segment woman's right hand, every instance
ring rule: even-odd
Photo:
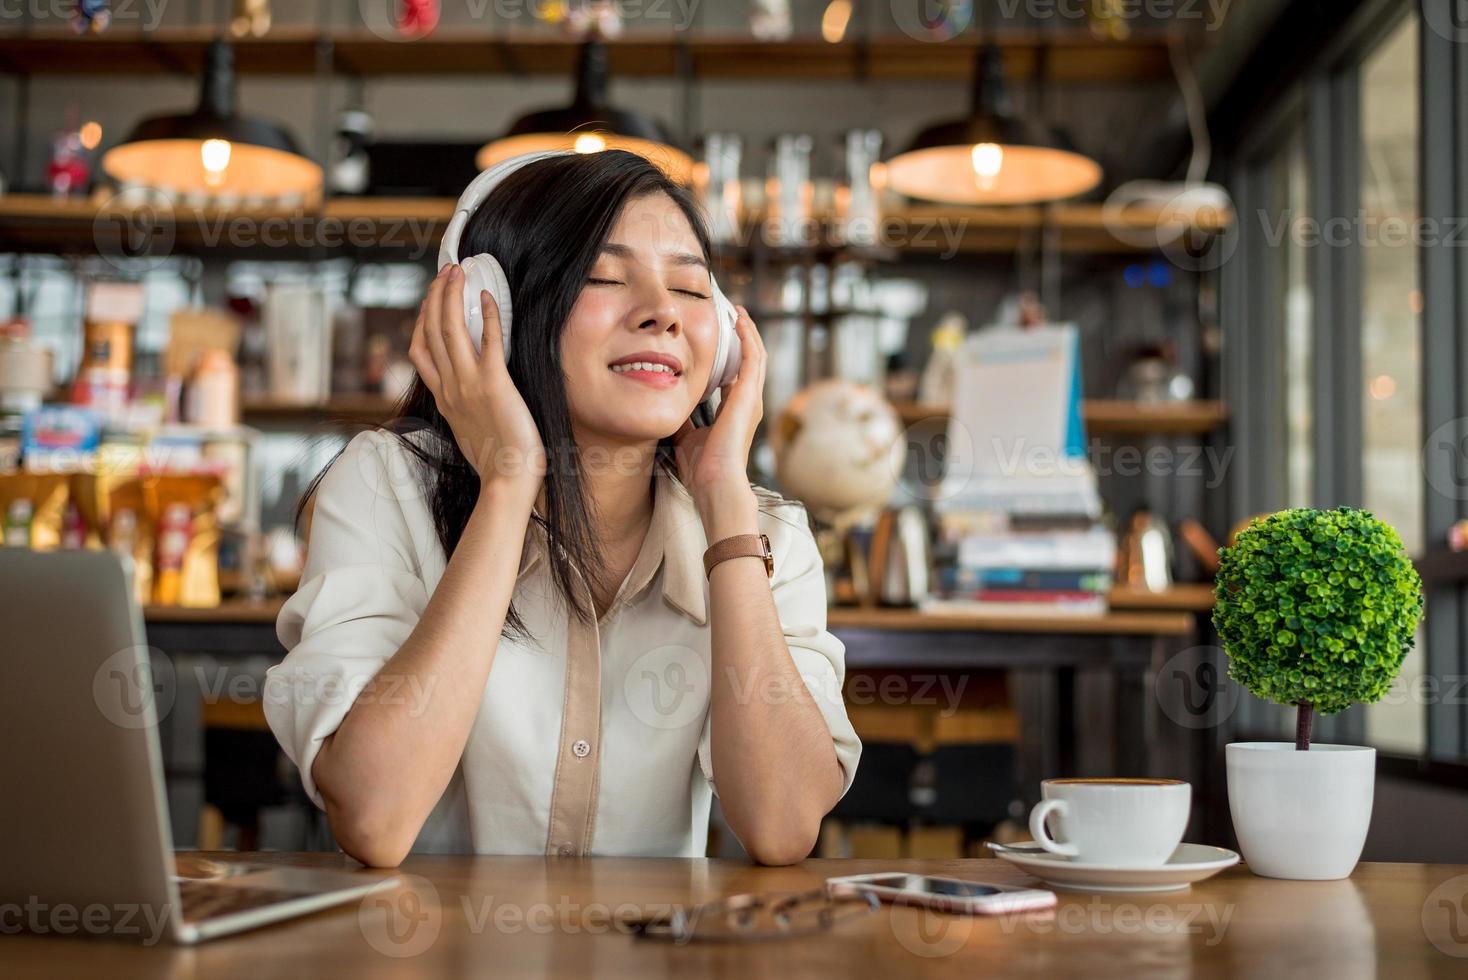
[[[409,350],[410,360],[435,398],[438,409],[450,425],[460,449],[486,489],[491,484],[519,490],[533,501],[540,488],[546,468],[546,454],[536,425],[507,368],[497,306],[488,291],[481,291],[484,329],[480,351],[475,353],[463,316],[464,275],[456,263],[442,270],[430,285],[417,320]]]

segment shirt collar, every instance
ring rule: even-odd
[[[630,573],[619,605],[634,599],[646,589],[660,567],[663,571],[662,598],[698,626],[707,622],[706,594],[702,566],[702,555],[706,545],[701,519],[691,495],[671,472],[659,466],[654,477],[654,509],[648,532]],[[527,530],[516,581],[522,579],[540,564],[547,549],[545,534],[538,522],[532,519]]]
[[[707,547],[701,518],[691,494],[671,472],[661,469],[658,472],[653,526],[660,536],[663,556],[663,599],[699,626],[707,622],[705,575],[702,566],[702,556]]]

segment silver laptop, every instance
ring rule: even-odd
[[[0,747],[0,908],[20,909],[5,925],[61,934],[100,933],[149,941],[196,942],[359,899],[393,880],[379,873],[174,858],[165,797],[153,681],[140,610],[132,598],[130,564],[105,551],[35,552],[14,548],[0,548]]]

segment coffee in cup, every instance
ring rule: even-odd
[[[1042,781],[1042,800],[1030,813],[1030,830],[1035,841],[1050,852],[1082,862],[1134,867],[1156,867],[1165,864],[1181,841],[1187,825],[1191,803],[1191,786],[1180,780],[1144,778],[1061,778]],[[1052,837],[1047,830],[1047,817],[1058,832]]]

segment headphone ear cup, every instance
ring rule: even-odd
[[[711,280],[711,285],[719,331],[714,361],[703,400],[707,401],[721,387],[731,382],[737,377],[741,358],[741,346],[736,329],[738,314],[732,303],[725,297],[715,281]]]
[[[504,355],[507,362],[509,357],[512,314],[512,305],[507,277],[498,261],[489,253],[481,253],[465,259],[460,265],[465,279],[463,299],[465,325],[476,351],[480,350],[484,327],[480,297],[481,290],[487,290],[494,299],[498,310],[504,345]]]

